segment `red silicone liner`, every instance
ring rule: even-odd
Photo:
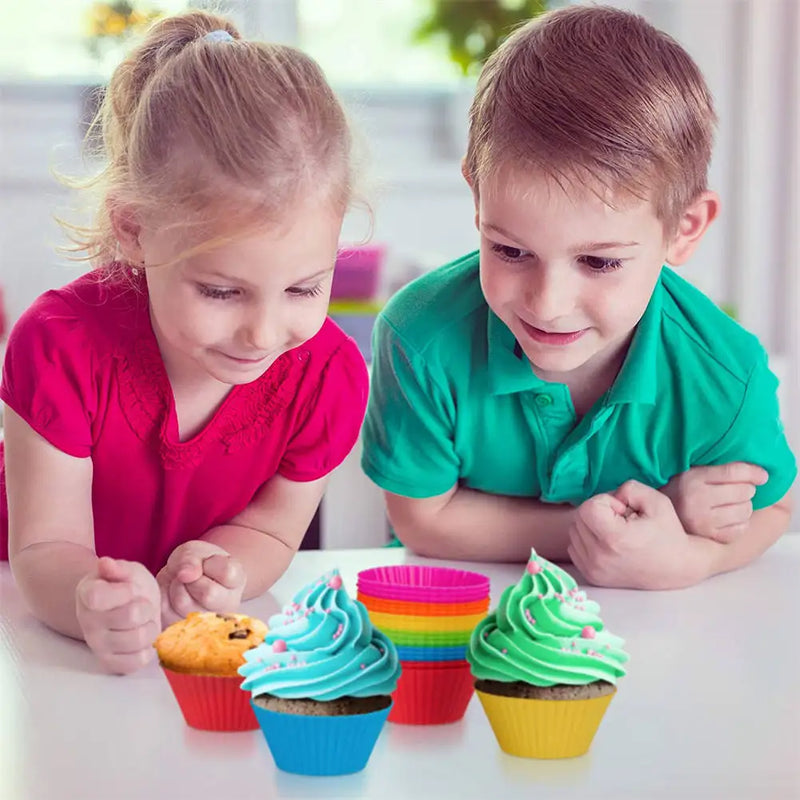
[[[241,677],[212,676],[178,673],[162,667],[186,722],[190,727],[212,731],[233,731],[256,730],[259,726],[250,704],[250,694],[241,690]]]
[[[474,682],[468,662],[460,661],[458,667],[441,668],[437,667],[405,669],[405,664],[393,696],[394,704],[388,718],[390,722],[402,724],[427,725],[452,723],[462,718],[474,692]]]

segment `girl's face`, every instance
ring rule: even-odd
[[[263,229],[210,250],[170,263],[185,247],[185,243],[175,241],[175,234],[153,225],[143,227],[138,235],[142,253],[146,267],[152,325],[171,381],[194,382],[210,378],[227,385],[250,383],[260,377],[281,354],[304,343],[319,331],[326,317],[343,214],[321,197],[299,203],[277,226]]]

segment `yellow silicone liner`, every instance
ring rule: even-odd
[[[486,615],[478,614],[461,616],[443,617],[419,617],[406,615],[382,613],[368,609],[369,616],[375,626],[397,631],[418,632],[470,632]]]
[[[554,759],[580,756],[587,752],[614,693],[599,697],[575,700],[544,700],[507,697],[476,691],[501,749],[510,755],[527,758]]]

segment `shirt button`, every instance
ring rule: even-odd
[[[536,401],[537,405],[543,408],[551,405],[553,401],[551,396],[546,394],[540,394],[536,396]]]

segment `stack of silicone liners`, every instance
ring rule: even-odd
[[[473,693],[473,680],[465,654],[472,630],[486,615],[489,605],[490,580],[482,574],[456,569],[416,565],[401,565],[368,569],[358,573],[357,598],[366,606],[373,624],[384,632],[396,645],[402,666],[402,674],[393,697],[394,704],[388,718],[390,722],[409,724],[438,724],[454,722],[462,718]]]

